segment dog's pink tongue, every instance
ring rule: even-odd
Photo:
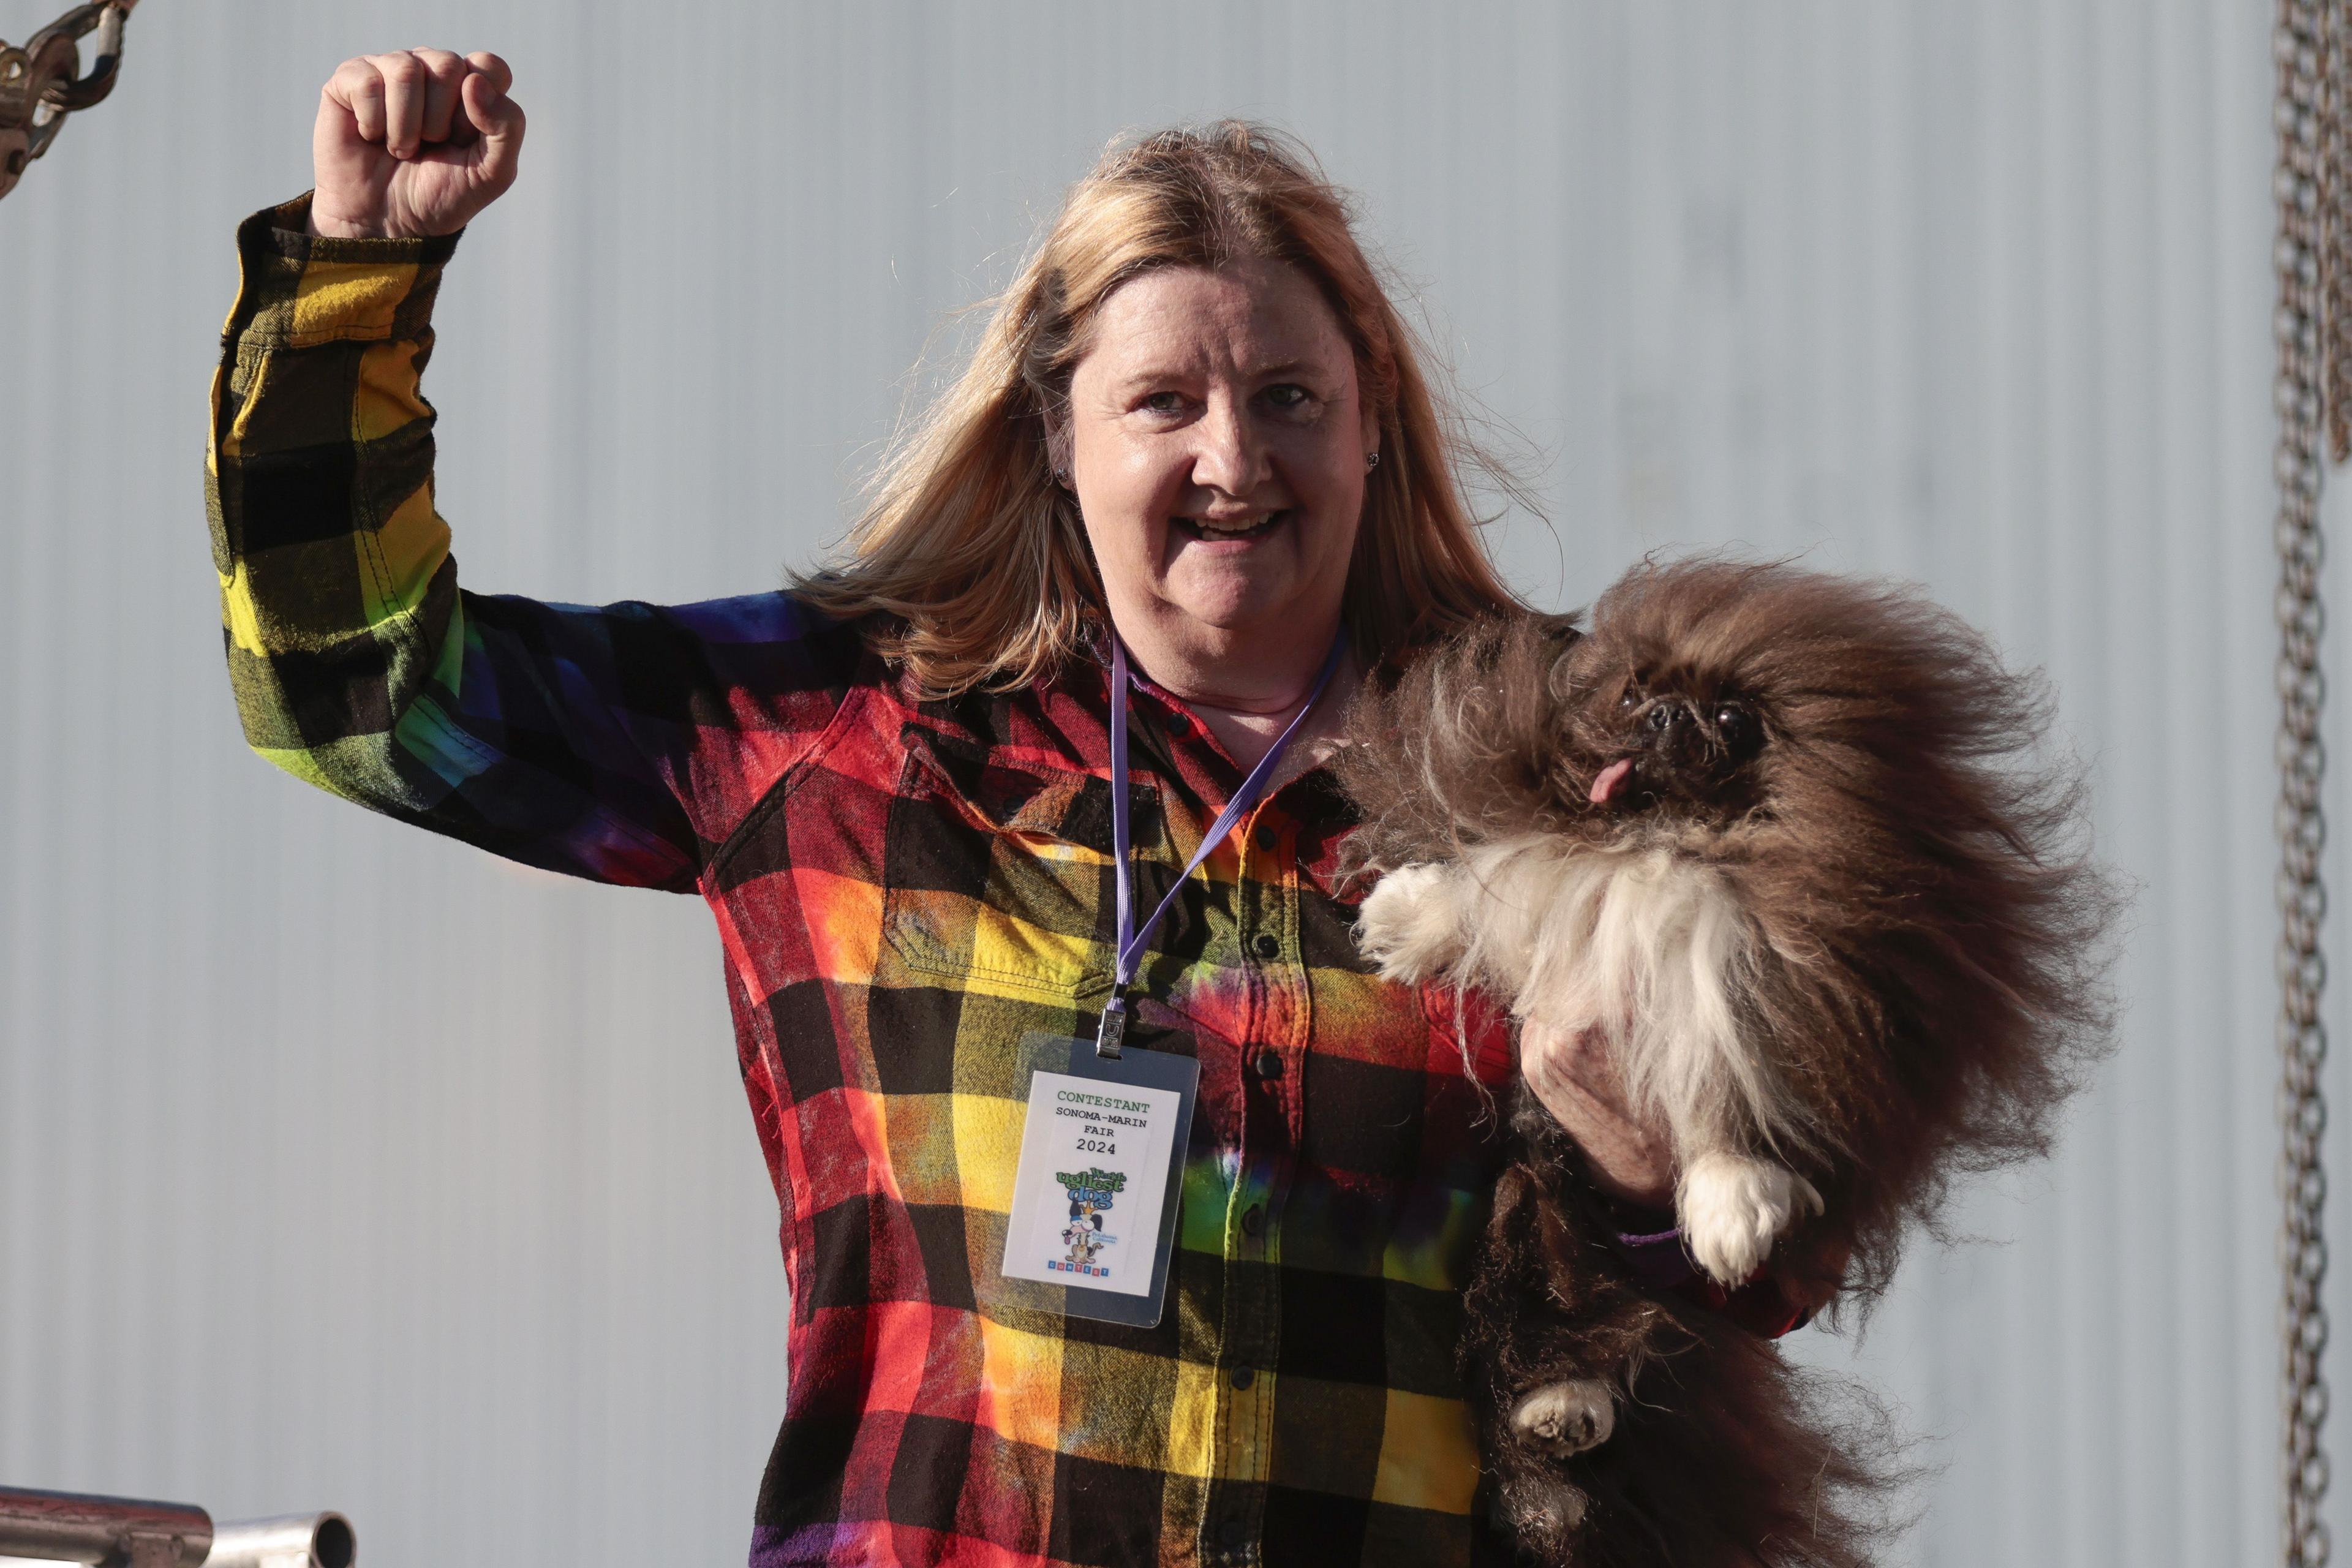
[[[1590,801],[1596,805],[1606,805],[1615,791],[1633,772],[1634,764],[1632,758],[1619,760],[1604,768],[1595,779],[1590,790]]]

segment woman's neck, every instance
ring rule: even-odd
[[[1139,668],[1164,690],[1180,699],[1200,718],[1221,746],[1244,768],[1255,768],[1313,696],[1329,648],[1327,641],[1315,647],[1310,664],[1286,659],[1288,669],[1202,667],[1181,658],[1170,661],[1172,679],[1148,657],[1130,647]],[[1360,675],[1351,650],[1344,653],[1315,715],[1301,729],[1281,772],[1286,779],[1306,770],[1325,752],[1339,729],[1339,716]]]

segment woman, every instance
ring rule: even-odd
[[[298,777],[527,863],[617,883],[701,893],[719,920],[745,1081],[780,1200],[792,1304],[789,1407],[758,1505],[754,1563],[1464,1563],[1494,1554],[1474,1506],[1479,1469],[1453,1369],[1462,1280],[1498,1154],[1484,1088],[1508,1071],[1511,1042],[1497,1021],[1375,981],[1355,957],[1333,873],[1348,815],[1315,759],[1341,703],[1312,697],[1512,600],[1484,557],[1454,480],[1463,456],[1332,190],[1276,143],[1244,126],[1160,135],[1112,154],[1073,193],[961,379],[891,465],[843,564],[790,591],[684,607],[562,607],[460,592],[431,489],[430,306],[459,228],[512,183],[524,127],[503,61],[424,50],[346,61],[321,96],[315,195],[249,219],[239,234],[245,274],[215,395],[212,512],[232,675],[250,743]],[[1132,1042],[1197,1058],[1200,1079],[1165,1311],[1153,1328],[1103,1323],[1005,1299],[996,1287],[1023,1106],[1012,1059],[1032,1031],[1090,1038],[1118,999]],[[1528,1068],[1622,1197],[1661,1199],[1673,1173],[1572,1043],[1530,1040]],[[1139,909],[1178,889],[1129,984],[1117,987],[1112,705],[1133,731],[1128,821]],[[1305,723],[1230,835],[1205,844],[1212,821],[1302,714]],[[1132,658],[1131,689],[1114,689],[1108,655]]]

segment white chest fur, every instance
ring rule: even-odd
[[[1509,1001],[1515,1013],[1572,1034],[1596,1032],[1609,1043],[1633,1106],[1662,1120],[1671,1131],[1685,1176],[1684,1218],[1695,1221],[1694,1205],[1740,1210],[1702,1228],[1745,1225],[1778,1233],[1811,1192],[1799,1178],[1753,1157],[1774,1146],[1806,1144],[1809,1130],[1738,1001],[1754,972],[1756,932],[1732,880],[1716,867],[1651,844],[1600,849],[1536,835],[1477,847],[1456,861],[1404,867],[1384,878],[1364,902],[1358,943],[1386,977],[1413,983],[1441,979],[1481,987]],[[1771,1243],[1768,1233],[1758,1246],[1731,1247],[1717,1272],[1752,1268]],[[1715,1193],[1718,1173],[1739,1193]],[[1746,1215],[1759,1202],[1777,1214]]]

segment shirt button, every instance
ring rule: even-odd
[[[1272,933],[1262,933],[1255,939],[1253,945],[1257,956],[1265,959],[1272,959],[1277,956],[1281,950],[1280,939]]]
[[[1269,1048],[1261,1051],[1252,1061],[1251,1069],[1255,1076],[1265,1081],[1282,1078],[1285,1068],[1283,1058],[1276,1051]]]
[[[1255,1237],[1262,1234],[1265,1224],[1265,1212],[1262,1205],[1253,1205],[1245,1211],[1242,1218],[1242,1227],[1246,1235]]]
[[[1232,1384],[1237,1390],[1247,1390],[1254,1384],[1255,1373],[1253,1368],[1246,1366],[1233,1368],[1231,1378]]]
[[[1255,836],[1256,845],[1260,850],[1270,853],[1276,850],[1280,841],[1278,833],[1273,826],[1262,826],[1256,829]]]

